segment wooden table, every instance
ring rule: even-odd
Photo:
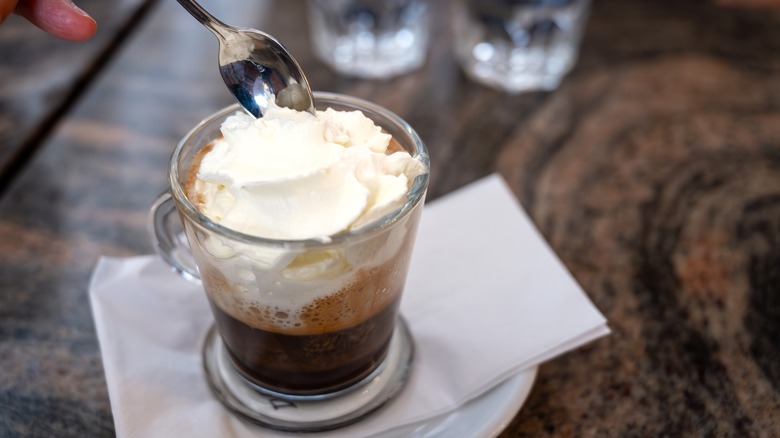
[[[429,60],[423,70],[387,81],[366,81],[339,77],[314,58],[310,50],[302,0],[247,2],[210,0],[203,5],[228,22],[264,29],[280,38],[299,59],[315,89],[356,95],[386,106],[413,124],[427,143],[433,161],[430,200],[495,171],[503,175],[551,245],[610,323],[613,334],[543,365],[529,399],[501,436],[777,436],[780,432],[780,11],[768,9],[740,9],[701,2],[597,0],[593,6],[578,65],[556,92],[507,95],[468,81],[456,66],[451,50],[450,2],[432,2],[437,17]],[[97,16],[103,33],[85,45],[61,44],[15,20],[0,27],[0,172],[0,338],[0,436],[112,436],[113,423],[87,292],[89,276],[99,255],[130,256],[152,252],[145,226],[150,201],[165,188],[165,164],[176,141],[198,120],[231,101],[216,70],[216,41],[174,2],[123,0],[116,2],[83,1],[82,6]],[[57,61],[39,65],[27,53],[31,47]],[[52,80],[52,68],[67,71]]]

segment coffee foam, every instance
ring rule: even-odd
[[[331,279],[299,280],[284,278],[284,270],[262,270],[250,281],[236,277],[235,263],[209,263],[200,271],[204,286],[212,302],[226,313],[252,327],[273,332],[299,335],[324,333],[351,327],[375,315],[399,299],[404,284],[414,230],[411,230],[410,236],[391,258],[377,265],[367,267],[364,259],[360,268],[352,268]]]

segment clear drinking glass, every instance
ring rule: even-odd
[[[427,0],[308,0],[311,41],[316,55],[337,72],[347,75],[369,78],[387,78],[414,70],[424,63],[427,50],[430,30]]]
[[[552,90],[558,87],[562,79],[576,63],[581,39],[587,19],[589,0],[460,0],[454,17],[454,30],[455,52],[466,74],[476,81],[507,92],[516,92],[538,90]]]
[[[219,135],[221,122],[240,108],[235,104],[207,118],[186,135],[174,151],[169,168],[169,188],[152,207],[152,230],[158,251],[182,276],[201,281],[215,317],[215,328],[206,337],[203,356],[206,377],[216,396],[230,409],[252,421],[278,430],[309,431],[325,430],[354,422],[381,406],[404,385],[413,350],[411,337],[398,313],[399,305],[428,182],[428,172],[417,177],[402,209],[360,229],[339,234],[328,239],[276,240],[247,235],[221,226],[198,211],[186,195],[186,185],[193,157]],[[388,133],[405,149],[428,165],[428,154],[422,141],[406,122],[382,107],[351,97],[326,93],[314,93],[317,109],[360,110]]]

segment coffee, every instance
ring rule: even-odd
[[[404,244],[397,255],[379,267],[358,270],[347,286],[325,295],[300,308],[265,305],[256,302],[249,305],[243,300],[235,300],[239,286],[226,279],[218,269],[208,268],[202,271],[201,276],[221,335],[236,369],[248,380],[272,391],[290,394],[315,394],[332,392],[361,380],[373,371],[383,360],[393,333],[408,263],[410,244]]]
[[[322,112],[315,118],[286,112],[256,120],[237,115],[223,123],[223,134],[197,152],[192,159],[186,181],[186,196],[199,211],[226,228],[263,238],[279,239],[279,244],[262,244],[222,238],[185,221],[185,227],[219,331],[233,364],[243,377],[261,387],[277,393],[303,395],[330,393],[357,383],[375,370],[385,357],[394,332],[401,295],[420,212],[419,207],[398,219],[391,227],[380,227],[365,236],[351,236],[348,243],[329,243],[338,233],[372,224],[405,205],[412,179],[426,167],[407,153],[403,146],[359,112]],[[288,239],[320,239],[316,245],[297,245]]]
[[[212,303],[213,311],[233,363],[244,377],[256,384],[276,392],[291,394],[315,394],[332,392],[364,379],[383,360],[393,332],[398,305],[397,299],[378,314],[350,328],[310,335],[293,335],[268,331],[252,327],[234,318]]]
[[[155,246],[166,261],[186,279],[201,281],[216,321],[203,341],[203,373],[215,397],[233,413],[255,423],[284,431],[317,432],[355,423],[393,398],[407,382],[414,352],[412,334],[398,313],[429,177],[427,152],[421,139],[406,122],[382,107],[359,99],[330,93],[315,93],[315,113],[305,113],[271,106],[260,120],[241,112],[238,103],[215,113],[192,129],[175,148],[168,169],[170,192],[159,197],[151,207]],[[171,213],[178,212],[187,240],[186,245],[172,219]]]

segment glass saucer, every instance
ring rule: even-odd
[[[353,386],[337,393],[323,396],[288,396],[259,390],[257,386],[244,379],[235,369],[222,340],[214,326],[207,333],[202,352],[203,364],[208,384],[215,395],[230,411],[251,422],[273,429],[291,432],[314,432],[334,429],[354,423],[375,411],[395,396],[403,387],[407,380],[414,349],[412,337],[405,321],[399,316],[385,359],[375,371]]]

